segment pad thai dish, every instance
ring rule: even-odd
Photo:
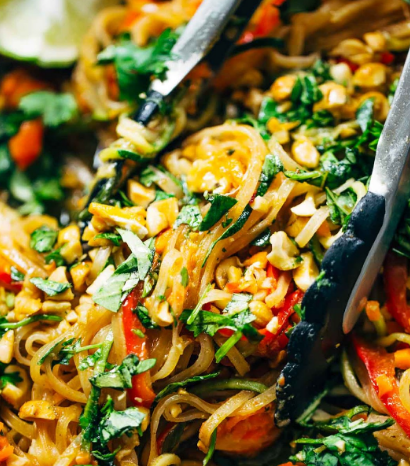
[[[410,8],[404,0],[263,0],[224,67],[205,90],[200,85],[210,71],[200,64],[192,71],[180,93],[145,127],[133,119],[153,79],[164,79],[175,42],[202,1],[198,0],[131,0],[102,8],[83,37],[75,66],[58,70],[3,57],[0,66],[0,465],[15,466],[172,466],[290,465],[309,466],[408,466],[410,462],[410,309],[407,299],[410,246],[410,209],[404,216],[371,297],[364,303],[361,318],[342,346],[327,375],[328,384],[298,422],[280,429],[275,423],[276,390],[287,356],[289,336],[305,315],[301,302],[308,287],[321,277],[321,262],[326,251],[341,234],[356,204],[366,193],[377,144],[387,117],[410,42]]]

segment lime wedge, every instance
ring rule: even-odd
[[[41,66],[48,67],[62,67],[71,65],[76,59],[78,55],[78,48],[84,35],[98,11],[108,6],[118,4],[119,0],[0,0],[0,53],[19,60],[31,61]]]

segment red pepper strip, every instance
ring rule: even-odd
[[[294,312],[294,306],[302,301],[304,294],[301,290],[297,290],[286,297],[284,303],[278,314],[278,324],[275,334],[265,329],[260,330],[260,334],[264,335],[264,339],[259,343],[258,352],[263,356],[268,357],[274,353],[282,349],[286,346],[288,339],[284,332],[286,331],[289,324],[289,319]]]
[[[140,360],[144,360],[149,358],[146,338],[142,338],[134,333],[133,330],[139,330],[144,333],[146,330],[139,320],[137,315],[132,312],[138,304],[141,291],[138,286],[128,295],[122,306],[122,318],[127,354],[133,353],[137,355]],[[133,377],[132,381],[133,387],[127,391],[134,406],[143,406],[149,408],[154,400],[155,394],[152,389],[149,372],[146,372]]]
[[[14,282],[13,284],[11,276],[8,272],[0,270],[0,287],[2,287],[9,291],[16,293],[17,293],[22,290],[22,286],[21,282]]]
[[[395,57],[391,52],[385,51],[386,52],[382,52],[380,60],[382,64],[389,65],[394,61]]]
[[[157,438],[157,450],[162,453],[162,448],[165,441],[165,440],[170,433],[177,425],[177,423],[168,422]]]
[[[394,359],[394,355],[389,353],[382,347],[372,346],[355,335],[353,337],[353,343],[358,356],[365,365],[369,375],[373,387],[378,394],[377,378],[382,375],[387,376],[393,389],[379,397],[389,413],[410,438],[410,414],[402,403],[400,398],[398,382],[395,377]]]
[[[354,63],[349,60],[345,58],[340,57],[336,59],[337,63],[343,63],[347,64],[352,72],[353,74],[359,67],[359,65]]]
[[[384,283],[387,296],[387,310],[396,321],[408,332],[410,332],[410,309],[407,304],[406,293],[406,286],[408,277],[407,268],[407,259],[390,251],[387,255],[384,264]]]

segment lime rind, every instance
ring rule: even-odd
[[[0,0],[0,53],[18,60],[28,61],[44,67],[66,67],[71,65],[77,60],[80,43],[95,16],[100,9],[118,4],[119,0]]]

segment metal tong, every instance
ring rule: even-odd
[[[360,201],[352,214],[345,233],[330,247],[323,260],[321,277],[307,291],[302,302],[302,307],[305,311],[305,318],[295,329],[291,335],[288,347],[288,361],[283,370],[277,386],[277,402],[276,421],[279,426],[283,426],[301,417],[308,405],[323,388],[326,369],[336,355],[344,334],[350,332],[357,320],[379,272],[410,194],[410,53],[407,58],[395,96],[377,148],[374,166],[368,192]]]
[[[228,57],[258,6],[262,0],[204,0],[190,21],[174,46],[172,50],[173,59],[165,63],[168,69],[165,80],[154,80],[151,85],[146,97],[135,115],[134,120],[146,126],[159,110],[162,102],[170,100],[191,71],[201,62],[206,62],[213,77],[216,74]],[[112,166],[106,172],[117,174],[113,177],[102,177],[96,180],[90,193],[85,207],[79,217],[80,221],[85,221],[89,219],[88,206],[92,201],[106,202],[115,194],[120,187],[124,179],[122,172],[124,161],[120,160],[109,162]]]

